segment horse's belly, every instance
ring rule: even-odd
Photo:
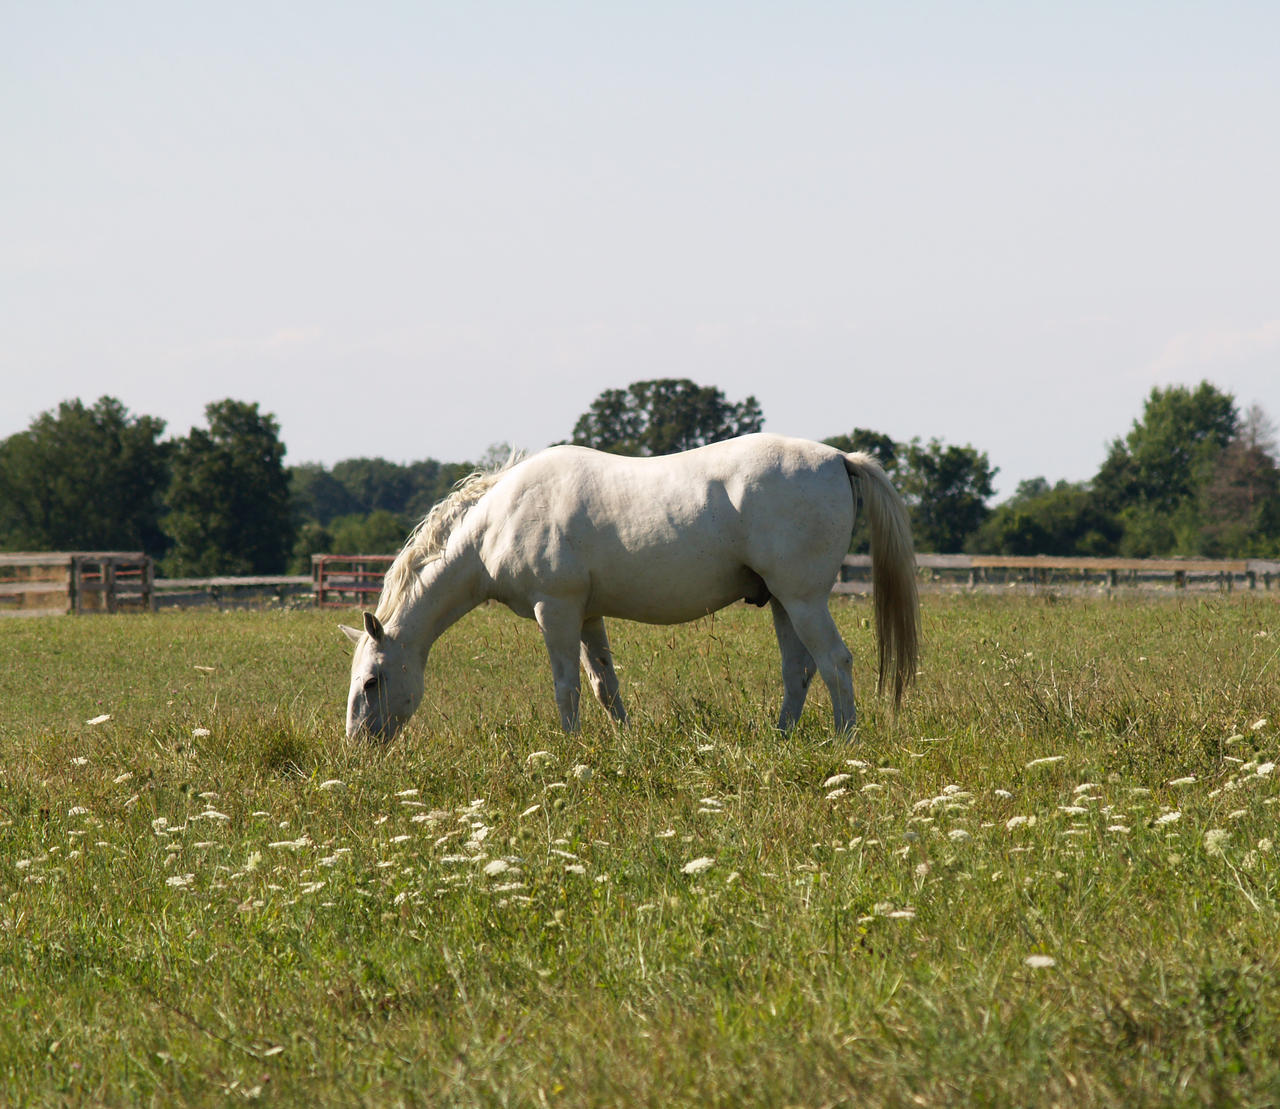
[[[760,604],[767,598],[767,590],[759,576],[745,567],[695,568],[665,568],[659,563],[646,566],[632,566],[619,572],[617,568],[592,574],[592,586],[587,606],[589,616],[613,617],[655,624],[671,624],[692,621],[746,598]]]

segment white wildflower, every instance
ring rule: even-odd
[[[1180,811],[1175,810],[1166,812],[1161,815],[1155,820],[1155,824],[1159,826],[1168,825],[1176,822],[1180,820],[1182,815]]]
[[[845,788],[842,787],[836,788],[828,792],[825,799],[831,801],[846,795],[849,791]]]
[[[832,789],[850,780],[852,775],[845,773],[839,773],[831,776],[823,782],[823,789]]]
[[[1168,785],[1174,787],[1182,787],[1195,784],[1196,780],[1194,775],[1187,776],[1173,779],[1168,782]]]
[[[1064,761],[1065,756],[1058,755],[1035,758],[1026,764],[1027,769],[1033,768],[1038,766],[1049,765]]]
[[[201,819],[222,822],[229,822],[230,818],[228,815],[216,810],[210,808],[191,818],[197,821]]]
[[[592,768],[588,765],[579,763],[572,767],[571,774],[574,778],[585,782],[590,780],[594,774]]]
[[[1252,731],[1259,731],[1266,727],[1269,722],[1267,718],[1261,718],[1257,720],[1250,726]]]
[[[1019,827],[1026,826],[1034,826],[1037,818],[1033,815],[1016,815],[1011,817],[1007,820],[1005,825],[1008,830],[1013,830]]]
[[[176,888],[182,888],[190,885],[194,880],[194,874],[189,873],[181,875],[175,875],[166,879],[166,885]]]
[[[89,763],[89,759],[87,757],[80,756],[69,759],[72,766],[84,766]]]
[[[1273,761],[1270,761],[1259,764],[1254,773],[1260,777],[1270,776],[1274,771],[1277,764]]]
[[[492,877],[505,873],[511,869],[510,864],[502,859],[494,859],[486,864],[483,869],[483,873],[487,876]]]
[[[1033,954],[1028,956],[1024,960],[1024,965],[1033,969],[1046,969],[1056,966],[1056,961],[1052,956],[1041,954]]]
[[[68,810],[68,816],[72,817],[77,816],[88,815],[90,811],[87,807],[77,805]]]
[[[714,859],[710,857],[702,856],[689,861],[682,868],[682,873],[689,875],[694,875],[702,873],[711,867],[714,863]]]
[[[417,797],[420,791],[416,788],[409,788],[396,793],[394,796],[398,798],[408,798]]]
[[[1230,836],[1229,831],[1225,829],[1215,828],[1206,831],[1203,839],[1205,849],[1208,854],[1218,856],[1224,856],[1226,843]]]
[[[535,768],[553,763],[556,759],[552,752],[545,750],[539,750],[531,753],[525,758],[525,765],[530,768]]]
[[[580,875],[585,875],[586,869],[584,865],[577,863],[573,863],[571,864],[566,864],[564,867],[565,872]]]
[[[98,726],[111,720],[112,718],[111,714],[102,714],[88,720],[85,723],[90,726]]]
[[[330,790],[345,786],[344,782],[338,779],[329,779],[319,784],[318,789],[323,790]]]
[[[203,738],[208,737],[212,734],[208,728],[199,727],[192,730],[192,736],[196,738]]]
[[[954,842],[962,842],[971,839],[971,833],[962,828],[957,828],[950,830],[947,834],[949,839]]]

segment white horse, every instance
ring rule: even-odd
[[[346,731],[389,740],[408,720],[422,700],[427,652],[444,631],[477,605],[492,599],[537,622],[549,653],[561,726],[570,733],[579,727],[580,662],[599,701],[618,723],[627,721],[603,620],[609,616],[662,625],[691,621],[740,600],[771,607],[782,663],[784,694],[777,727],[793,729],[816,671],[830,692],[836,731],[849,732],[856,723],[851,656],[830,614],[828,599],[853,530],[858,492],[870,523],[880,689],[890,677],[896,705],[916,671],[919,640],[918,605],[909,521],[903,502],[874,458],[803,440],[756,433],[667,457],[623,457],[574,446],[555,446],[496,472],[472,475],[422,521],[388,571],[376,613],[364,613],[363,629],[342,628],[355,643]]]

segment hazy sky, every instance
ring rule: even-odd
[[[184,435],[213,399],[254,400],[279,419],[290,463],[357,457],[473,459],[500,440],[533,449],[565,437],[599,391],[650,377],[688,377],[761,402],[768,430],[819,438],[866,426],[901,440],[934,437],[987,450],[1003,496],[1025,477],[1088,479],[1155,386],[1209,380],[1280,419],[1280,5],[1270,0],[1014,2],[424,2],[80,3],[42,0],[0,6],[0,438],[66,398],[111,395]]]

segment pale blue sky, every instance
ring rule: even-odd
[[[760,399],[769,430],[820,438],[864,425],[900,439],[937,437],[987,450],[1003,495],[1025,477],[1088,479],[1154,386],[1207,379],[1280,417],[1280,3],[1245,3],[572,3],[39,3],[0,4],[0,347],[0,437],[67,397],[111,394],[183,435],[211,400],[235,396],[277,414],[292,463],[379,454],[394,460],[476,458],[498,440],[536,449],[565,436],[599,391],[643,378],[680,376]]]

